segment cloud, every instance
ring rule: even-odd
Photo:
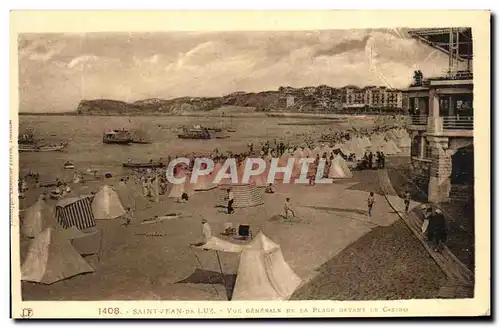
[[[68,68],[72,68],[80,64],[84,64],[88,62],[95,61],[99,60],[100,59],[96,56],[85,55],[74,58],[70,61],[67,65]]]
[[[411,38],[406,37],[404,29],[394,30],[342,30],[326,31],[189,33],[185,32],[165,33],[134,33],[38,34],[22,35],[19,40],[20,96],[21,110],[64,111],[75,109],[81,99],[106,98],[131,101],[153,97],[169,98],[187,96],[218,96],[238,91],[254,92],[278,88],[282,85],[300,86],[326,84],[337,87],[348,84],[363,85],[390,85],[394,87],[404,87],[410,83],[413,70],[417,67],[427,76],[441,73],[447,66],[447,56]]]

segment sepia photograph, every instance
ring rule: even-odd
[[[396,316],[412,316],[416,308],[401,301],[444,302],[455,299],[473,303],[481,296],[485,314],[489,307],[489,286],[479,294],[477,284],[489,282],[489,167],[481,166],[482,185],[477,186],[480,161],[489,166],[489,131],[477,132],[489,124],[489,65],[489,12],[470,12],[477,25],[457,19],[456,24],[417,23],[421,14],[406,11],[410,24],[386,27],[355,26],[347,12],[329,13],[351,24],[319,28],[247,29],[137,29],[77,31],[69,28],[12,32],[15,100],[11,112],[11,193],[12,293],[19,293],[11,316],[23,319],[52,316],[55,310],[43,311],[43,303],[50,302],[55,308],[98,301],[85,316],[94,318],[179,317]],[[141,307],[143,301],[203,301],[192,307],[158,302]],[[445,22],[452,21],[453,12],[431,12]],[[63,316],[78,318],[77,306]],[[468,308],[454,305],[457,316]],[[141,301],[128,308],[123,301]],[[366,13],[376,22],[376,13]],[[208,25],[211,14],[203,14]]]

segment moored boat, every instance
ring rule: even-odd
[[[19,152],[44,152],[57,151],[61,151],[65,149],[67,145],[68,144],[62,144],[60,145],[46,145],[42,146],[36,145],[20,145],[19,148]]]
[[[184,128],[182,134],[178,134],[178,138],[181,139],[200,139],[204,140],[211,139],[211,136],[207,128],[206,128],[199,126],[194,126],[193,128],[189,129]]]
[[[125,163],[122,163],[123,167],[126,168],[160,168],[164,167],[164,164],[161,162],[152,162],[138,163],[129,162]]]
[[[143,131],[137,130],[133,130],[128,132],[132,140],[132,143],[137,144],[150,144],[152,143],[149,137]]]
[[[108,144],[121,144],[126,145],[131,144],[133,140],[129,133],[127,131],[123,130],[114,130],[106,132],[103,135],[103,143]]]
[[[68,161],[66,163],[65,161],[64,168],[67,169],[74,169],[75,167],[73,163]]]

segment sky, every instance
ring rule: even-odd
[[[103,98],[130,102],[150,98],[161,98],[165,99],[188,96],[219,96],[239,91],[253,92],[277,90],[279,86],[301,87],[326,84],[333,87],[377,85],[405,89],[411,82],[414,70],[420,69],[425,77],[440,75],[448,68],[448,59],[446,55],[408,36],[404,29],[385,30],[336,30],[277,32],[195,32],[40,34],[21,34],[18,39],[20,112],[64,112],[76,110],[80,101]]]

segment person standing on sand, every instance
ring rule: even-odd
[[[407,191],[405,194],[404,198],[405,208],[405,213],[408,213],[411,199],[411,196],[410,191]]]
[[[212,230],[206,219],[202,219],[202,228],[203,240],[203,244],[206,244],[212,237]]]
[[[296,216],[291,206],[291,203],[290,198],[286,198],[284,205],[285,217],[288,221],[289,218],[288,213],[290,212],[295,219]]]
[[[227,207],[227,214],[233,214],[234,212],[233,204],[234,202],[234,195],[231,189],[227,189],[227,192],[228,194],[226,198],[228,202]]]
[[[368,216],[371,217],[371,215],[373,207],[375,201],[374,197],[374,193],[372,192],[370,192],[370,194],[367,200],[368,210]]]

